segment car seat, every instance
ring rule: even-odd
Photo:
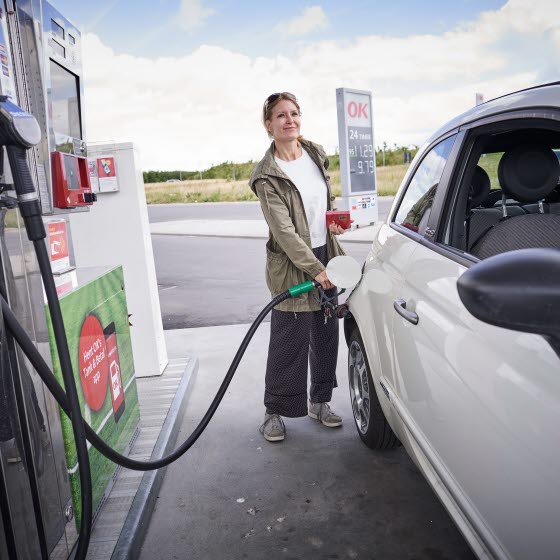
[[[547,146],[536,144],[518,145],[503,155],[498,166],[498,177],[505,196],[523,203],[536,203],[542,200],[556,188],[560,174],[560,164],[554,152]],[[488,229],[469,251],[478,258],[483,259],[501,253],[518,249],[538,247],[553,248],[560,248],[560,215],[539,213],[528,214],[524,213],[520,215],[506,215],[497,223]]]

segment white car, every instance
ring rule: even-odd
[[[560,168],[560,82],[513,93],[478,106],[456,118],[435,133],[419,151],[406,174],[386,222],[375,226],[374,242],[364,265],[362,279],[347,301],[351,313],[344,325],[349,351],[349,377],[352,406],[359,436],[372,449],[387,449],[402,444],[426,478],[478,557],[535,560],[560,558]]]

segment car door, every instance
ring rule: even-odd
[[[436,475],[437,483],[430,481],[440,496],[444,494],[437,486],[441,483],[485,545],[497,558],[557,558],[557,529],[560,512],[560,435],[560,362],[543,337],[490,326],[474,318],[461,303],[457,290],[457,280],[467,267],[454,257],[454,252],[425,239],[418,243],[407,262],[398,300],[410,315],[396,312],[392,330],[395,358],[395,394],[391,397],[417,453],[417,462]]]
[[[404,280],[403,272],[414,249],[414,243],[408,238],[401,235],[387,224],[380,224],[374,235],[375,240],[365,263],[361,282],[359,287],[360,297],[354,297],[350,302],[350,307],[358,324],[374,379],[382,383],[391,385],[394,371],[394,355],[391,329],[394,318],[392,303],[400,292]],[[379,401],[390,422],[392,411],[387,402]],[[399,433],[398,425],[391,422],[398,437]]]
[[[372,248],[366,260],[359,290],[364,296],[360,298],[360,305],[369,307],[355,313],[374,377],[380,376],[379,381],[385,386],[392,387],[394,383],[395,357],[391,332],[394,316],[393,302],[399,295],[403,283],[406,266],[421,236],[417,230],[426,220],[429,213],[429,204],[419,211],[415,204],[424,197],[431,187],[439,181],[449,152],[456,136],[452,135],[437,149],[421,149],[408,174],[403,181],[403,196],[397,201],[391,213],[397,208],[409,221],[406,236],[392,226],[390,221],[376,226]],[[381,400],[380,403],[387,417],[393,414],[388,402]],[[398,436],[402,437],[398,422],[390,422]],[[441,160],[442,148],[445,159]]]

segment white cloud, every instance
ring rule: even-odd
[[[191,30],[202,25],[205,19],[215,14],[215,10],[204,6],[202,0],[181,0],[179,15],[179,21],[182,27],[188,30]]]
[[[305,8],[301,14],[288,21],[280,23],[276,28],[277,31],[286,33],[292,36],[302,36],[328,28],[329,23],[326,15],[321,6],[310,6]]]
[[[143,169],[196,169],[227,160],[238,161],[261,158],[269,142],[260,122],[261,103],[271,92],[287,90],[296,93],[302,105],[304,135],[323,144],[331,153],[338,142],[335,99],[336,87],[351,87],[373,91],[375,143],[420,144],[445,121],[474,105],[476,92],[483,92],[486,100],[523,87],[560,79],[560,2],[532,1],[530,15],[522,0],[512,0],[500,10],[482,13],[477,21],[440,35],[419,35],[401,38],[378,36],[359,37],[351,41],[323,41],[307,45],[291,58],[281,56],[252,58],[219,47],[203,46],[183,57],[151,59],[115,53],[92,34],[84,34],[84,58],[86,125],[88,140],[124,139],[136,142],[141,149]]]

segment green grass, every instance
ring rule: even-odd
[[[498,168],[499,162],[502,156],[503,156],[503,152],[496,153],[482,154],[477,164],[484,169],[487,173],[490,179],[491,183],[491,189],[496,189],[500,188],[498,176]]]
[[[23,227],[23,221],[19,218],[17,209],[12,209],[7,211],[4,221],[4,225],[6,229],[18,229],[20,222]]]
[[[178,183],[158,183],[145,185],[147,204],[185,203],[204,202],[225,202],[257,200],[257,198],[250,189],[246,180],[238,181],[213,180],[191,181],[185,181]]]
[[[192,180],[175,183],[149,183],[145,185],[147,204],[214,202],[256,201],[257,197],[251,191],[246,180],[232,181],[214,179],[212,180]],[[377,168],[377,188],[379,196],[391,196],[395,195],[409,165],[394,165]],[[333,195],[341,196],[340,173],[337,169],[330,172]]]

